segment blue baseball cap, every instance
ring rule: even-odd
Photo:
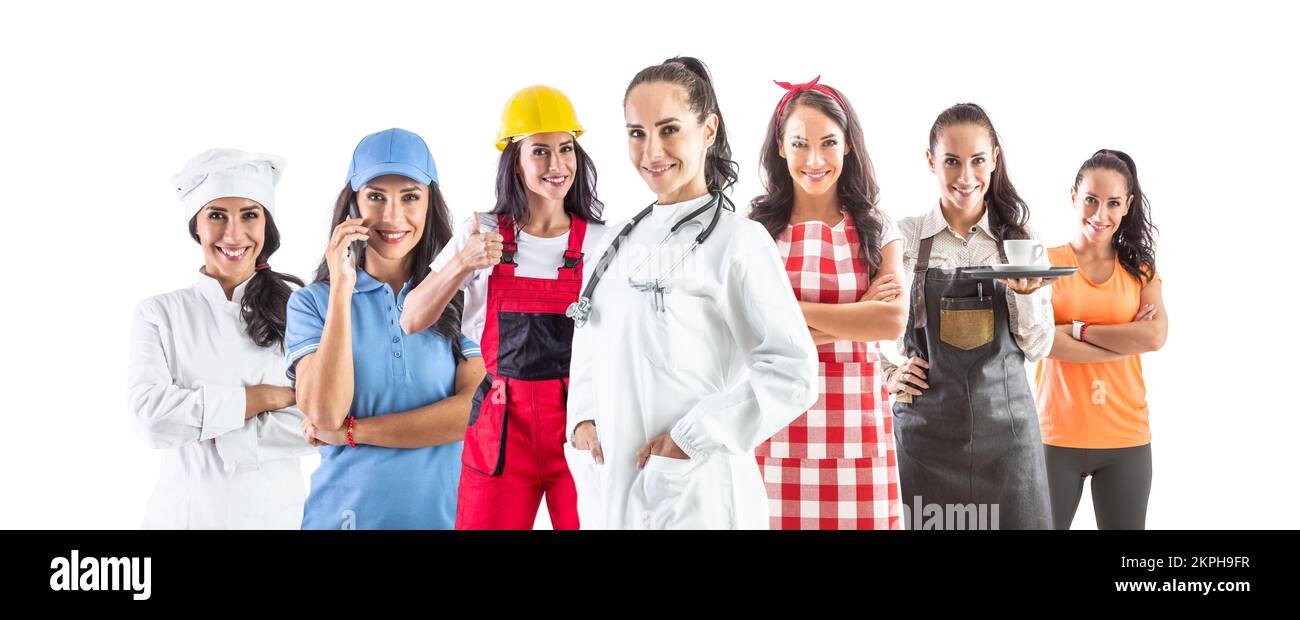
[[[426,185],[438,180],[435,162],[424,140],[415,133],[399,128],[392,128],[364,137],[354,150],[347,177],[354,192],[368,181],[383,175],[396,174],[404,176]]]

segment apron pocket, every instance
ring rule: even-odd
[[[568,376],[574,326],[574,322],[563,314],[558,314],[502,311],[498,316],[498,331],[500,342],[498,349],[497,372],[505,376],[525,380],[545,380],[558,379]]]
[[[464,465],[480,473],[491,476],[500,476],[504,469],[507,423],[507,382],[488,373],[478,388],[473,398],[462,454],[462,461]]]
[[[967,297],[961,298],[945,297],[941,298],[940,313],[940,340],[948,345],[965,350],[972,350],[991,343],[994,333],[994,321],[993,298],[989,297]]]
[[[565,459],[577,491],[577,507],[580,529],[604,529],[604,500],[602,474],[603,466],[595,462],[590,450],[579,450],[567,441],[563,444]]]
[[[819,362],[820,390],[821,397],[805,415],[795,422],[804,427],[806,440],[804,446],[791,445],[788,457],[808,459],[852,459],[882,456],[886,453],[881,438],[885,432],[884,416],[888,400],[882,400],[877,367],[871,363],[849,362]]]

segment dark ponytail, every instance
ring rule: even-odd
[[[247,334],[258,347],[268,347],[275,345],[282,347],[286,325],[286,308],[291,292],[290,282],[302,288],[304,282],[295,276],[266,269],[262,269],[254,272],[247,284],[242,298],[241,316]],[[267,263],[280,246],[280,236],[271,214],[263,208],[261,213],[265,219],[264,241],[261,251],[255,260],[257,264]],[[197,233],[197,215],[189,221],[189,233],[196,242],[201,242]]]
[[[1074,183],[1076,190],[1088,170],[1099,169],[1110,170],[1121,174],[1127,182],[1128,193],[1132,198],[1128,214],[1123,217],[1112,238],[1111,244],[1117,253],[1121,266],[1130,274],[1144,284],[1150,282],[1155,272],[1155,244],[1154,237],[1157,230],[1151,219],[1149,202],[1140,187],[1133,158],[1121,151],[1105,149],[1098,151],[1082,165],[1077,174]]]
[[[732,158],[725,125],[711,80],[710,74],[703,62],[693,57],[677,56],[666,60],[660,64],[645,68],[636,74],[625,91],[624,103],[634,87],[644,83],[665,82],[680,86],[687,91],[689,109],[696,114],[697,122],[704,123],[710,113],[718,117],[717,131],[714,144],[706,151],[705,178],[708,188],[712,191],[723,191],[738,182],[739,166]]]
[[[950,126],[965,124],[973,124],[984,128],[989,132],[992,145],[1000,152],[984,199],[989,217],[989,226],[1000,240],[1017,239],[1026,239],[1030,237],[1027,227],[1029,215],[1029,208],[1011,183],[1007,166],[1005,149],[1001,147],[1000,139],[987,113],[975,103],[959,103],[943,111],[936,119],[929,133],[929,144],[932,151],[936,147],[940,132]]]
[[[780,152],[786,121],[797,107],[806,106],[819,111],[836,122],[843,132],[848,152],[844,158],[836,189],[839,200],[858,233],[861,258],[873,275],[877,272],[882,261],[881,241],[884,225],[878,205],[879,189],[858,118],[849,100],[838,90],[828,87],[835,94],[839,101],[818,90],[805,90],[792,98],[778,117],[774,113],[767,130],[760,157],[765,193],[752,201],[749,217],[763,225],[774,238],[778,237],[790,222],[794,203],[795,183]]]

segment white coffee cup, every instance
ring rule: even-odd
[[[1003,246],[1009,265],[1022,266],[1037,266],[1046,264],[1046,249],[1040,241],[1030,239],[1026,240],[1003,240]]]

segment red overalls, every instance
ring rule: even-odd
[[[582,282],[582,251],[587,222],[572,216],[567,249],[556,280],[515,276],[515,222],[506,215],[497,215],[499,231],[503,238],[503,258],[489,277],[484,330],[480,344],[487,375],[474,396],[463,448],[463,465],[459,488],[456,529],[531,529],[544,493],[554,529],[579,529],[576,490],[564,456],[568,378],[574,324],[565,314],[568,305],[578,299]]]

